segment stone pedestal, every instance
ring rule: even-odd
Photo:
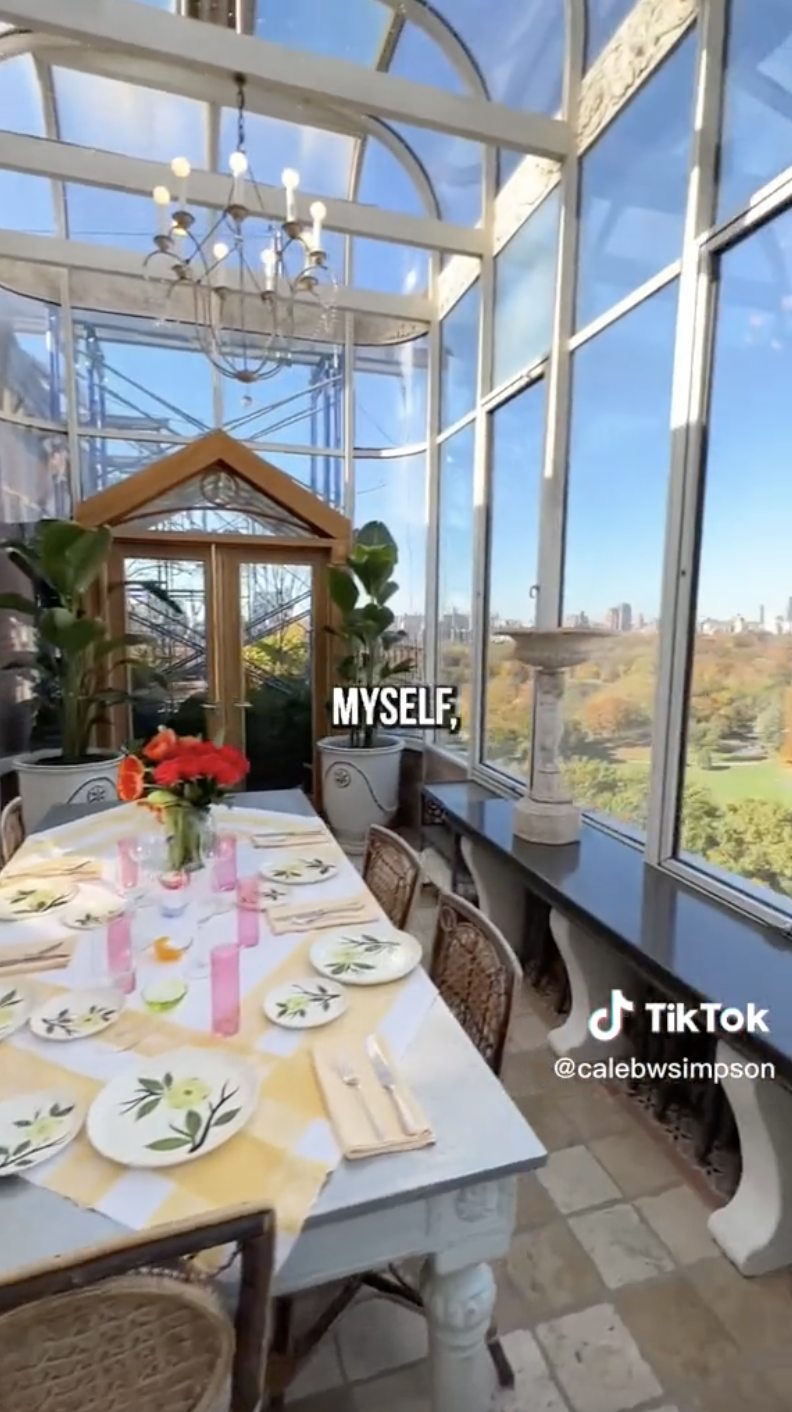
[[[563,731],[563,703],[566,668],[586,660],[591,652],[592,642],[610,635],[596,630],[546,630],[527,629],[510,633],[515,643],[517,658],[534,667],[534,729],[531,782],[527,793],[515,808],[514,835],[527,841],[559,845],[573,843],[579,839],[582,812],[574,803],[564,784],[560,761],[560,744]]]

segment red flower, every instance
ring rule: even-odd
[[[169,728],[161,727],[154,736],[143,748],[142,754],[149,760],[157,762],[172,756],[179,750],[179,739],[175,731]]]
[[[183,777],[181,771],[181,762],[178,757],[162,760],[153,770],[153,780],[159,787],[171,788],[177,785]]]
[[[144,768],[140,760],[134,756],[127,756],[122,762],[119,768],[117,788],[118,796],[123,802],[135,802],[141,797],[144,787]]]

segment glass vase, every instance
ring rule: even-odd
[[[168,870],[173,873],[195,872],[205,866],[213,854],[215,843],[215,833],[210,807],[200,808],[193,805],[181,804],[165,809],[168,857]]]

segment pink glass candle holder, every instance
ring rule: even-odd
[[[136,838],[125,838],[120,840],[117,845],[117,875],[120,888],[125,891],[131,890],[138,887],[140,878],[140,871],[138,861],[135,855]]]
[[[124,994],[131,994],[135,988],[135,978],[133,958],[132,929],[132,919],[130,914],[125,913],[110,922],[107,929],[106,942],[106,971],[109,982]]]
[[[253,907],[236,905],[236,924],[237,946],[245,948],[252,948],[257,946],[259,941],[259,911]]]
[[[213,947],[210,957],[211,1015],[212,1034],[221,1037],[232,1037],[238,1033],[240,1025],[240,996],[239,947],[229,944]]]
[[[235,835],[224,833],[220,833],[217,839],[213,871],[214,886],[218,892],[233,891],[237,885],[237,840]]]

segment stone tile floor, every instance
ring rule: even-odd
[[[506,1088],[550,1152],[546,1168],[520,1178],[517,1226],[509,1258],[497,1268],[499,1329],[518,1382],[514,1392],[495,1394],[497,1412],[792,1412],[792,1271],[747,1281],[720,1255],[705,1229],[709,1207],[688,1180],[684,1169],[626,1100],[613,1096],[595,1083],[556,1078],[545,1038],[552,1019],[526,986],[516,1008],[503,1077]],[[346,1313],[292,1388],[289,1412],[428,1412],[425,1326],[421,1316],[369,1293]],[[426,934],[429,918],[422,907],[419,930]]]

